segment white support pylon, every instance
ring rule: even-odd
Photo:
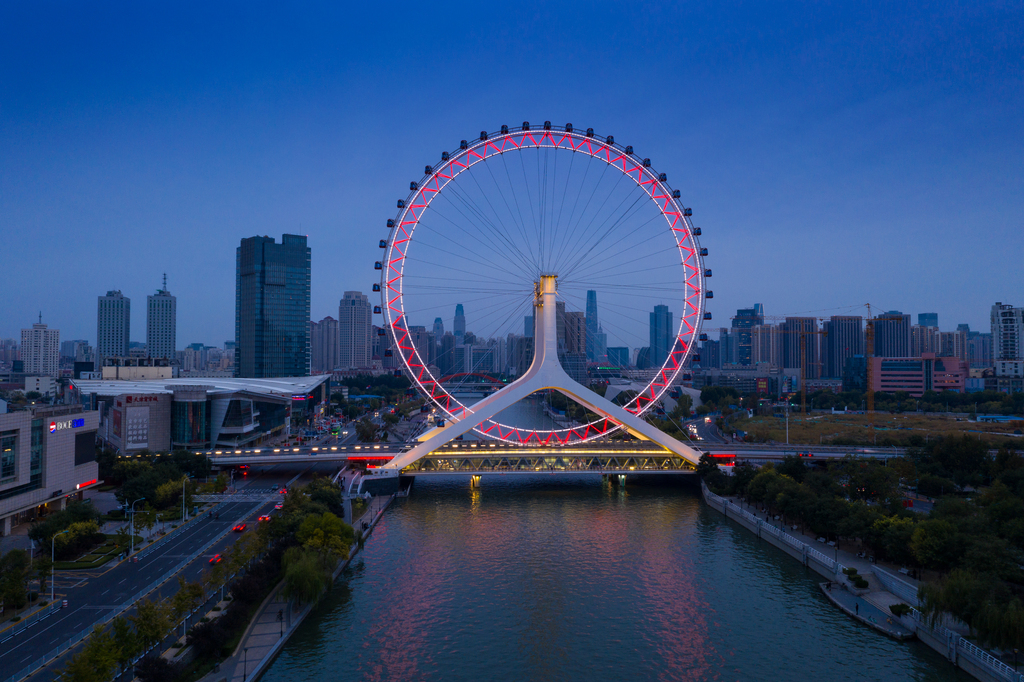
[[[392,475],[436,449],[479,426],[513,404],[537,392],[550,389],[559,391],[592,411],[621,425],[634,437],[654,442],[694,464],[699,463],[699,452],[649,424],[644,420],[574,381],[562,368],[557,355],[556,274],[542,274],[535,298],[535,344],[534,358],[528,371],[517,380],[468,408],[464,418],[456,422],[432,429],[419,437],[419,444],[371,472],[380,475]]]

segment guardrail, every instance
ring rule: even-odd
[[[61,601],[54,601],[47,606],[39,609],[18,623],[5,633],[0,633],[0,643],[4,643],[33,625],[47,618],[60,608]]]
[[[958,655],[964,655],[970,657],[973,663],[986,671],[994,677],[1011,682],[1024,682],[1024,675],[994,656],[984,649],[973,644],[957,633],[942,625],[931,625],[927,623],[924,614],[912,607],[910,614],[918,629],[926,630],[935,639],[947,642],[951,649]],[[951,661],[956,663],[955,659],[947,653]]]
[[[128,609],[138,601],[157,588],[180,571],[197,557],[206,551],[230,532],[230,526],[224,532],[216,536],[202,547],[192,556],[184,559],[141,590],[119,605],[114,607],[113,613],[102,616],[82,629],[75,635],[30,663],[9,677],[4,678],[3,682],[16,682],[28,676],[34,671],[51,662],[89,636],[94,628],[107,622]],[[256,511],[261,504],[242,514],[239,518],[243,519]]]

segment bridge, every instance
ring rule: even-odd
[[[596,441],[569,446],[516,446],[501,442],[465,441],[445,445],[405,467],[402,474],[421,475],[432,473],[484,473],[492,467],[512,466],[507,464],[494,464],[495,460],[523,460],[516,470],[525,473],[540,460],[547,462],[552,459],[573,460],[573,471],[580,471],[575,458],[586,460],[588,471],[596,460],[610,470],[621,464],[626,470],[637,463],[627,463],[627,459],[642,456],[657,458],[671,456],[666,450],[648,441]],[[203,450],[193,452],[210,458],[214,466],[224,468],[243,465],[330,462],[356,462],[372,466],[386,463],[416,446],[417,442],[306,447]],[[721,457],[734,457],[736,462],[760,463],[781,460],[788,456],[805,457],[809,460],[833,460],[851,456],[884,459],[903,456],[906,449],[898,448],[816,445],[708,444],[703,447],[697,442],[698,451]],[[457,468],[431,463],[454,459],[478,461],[481,468],[472,471],[459,464]],[[692,463],[681,462],[666,469],[674,471],[693,471]]]

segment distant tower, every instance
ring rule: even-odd
[[[156,295],[147,296],[147,338],[146,345],[149,357],[170,359],[175,357],[176,345],[176,297],[171,295],[167,289],[167,278],[164,272],[162,289],[158,290]]]
[[[372,366],[372,309],[368,297],[357,291],[346,291],[339,305],[338,331],[340,342],[340,348],[338,358],[338,367],[352,369],[368,368]]]
[[[588,361],[595,361],[598,357],[598,347],[597,336],[600,332],[597,308],[597,294],[596,290],[588,290],[586,297],[586,323],[587,345],[586,353]]]
[[[433,324],[433,333],[438,343],[443,336],[444,334],[444,328],[443,321],[441,317],[436,317]]]
[[[284,234],[280,244],[268,236],[244,238],[236,251],[236,347],[235,376],[247,378],[308,376],[310,368],[310,296],[311,252],[305,236]]]
[[[130,329],[130,299],[122,295],[121,290],[111,290],[104,296],[98,297],[96,354],[100,357],[127,357],[129,353]]]
[[[26,375],[37,376],[48,376],[56,378],[59,376],[59,330],[53,329],[48,329],[47,325],[41,322],[41,312],[39,322],[33,324],[31,329],[21,329],[21,358],[24,363],[24,371]]]
[[[453,325],[453,333],[456,339],[456,345],[461,345],[466,332],[466,323],[463,305],[457,303]]]
[[[663,364],[666,360],[673,347],[674,336],[672,326],[672,314],[666,305],[656,305],[650,316],[650,330],[649,334],[650,342],[648,358],[649,367],[657,367]]]

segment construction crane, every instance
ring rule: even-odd
[[[872,385],[873,373],[872,366],[872,362],[874,342],[874,319],[871,311],[871,307],[870,303],[866,303],[867,315],[865,341],[866,379],[866,410],[869,415],[874,414],[874,397]]]
[[[828,332],[818,328],[819,321],[817,317],[775,316],[763,316],[763,320],[783,321],[806,320],[813,320],[814,330],[807,329],[787,330],[776,328],[776,334],[799,334],[800,378],[801,406],[801,412],[807,415],[806,398],[806,390],[807,368],[808,364],[821,365],[821,362],[808,363],[806,350],[807,336],[812,335],[826,337]],[[746,329],[752,332],[751,327]],[[732,328],[736,330],[745,328]],[[730,319],[738,319],[734,317]]]

